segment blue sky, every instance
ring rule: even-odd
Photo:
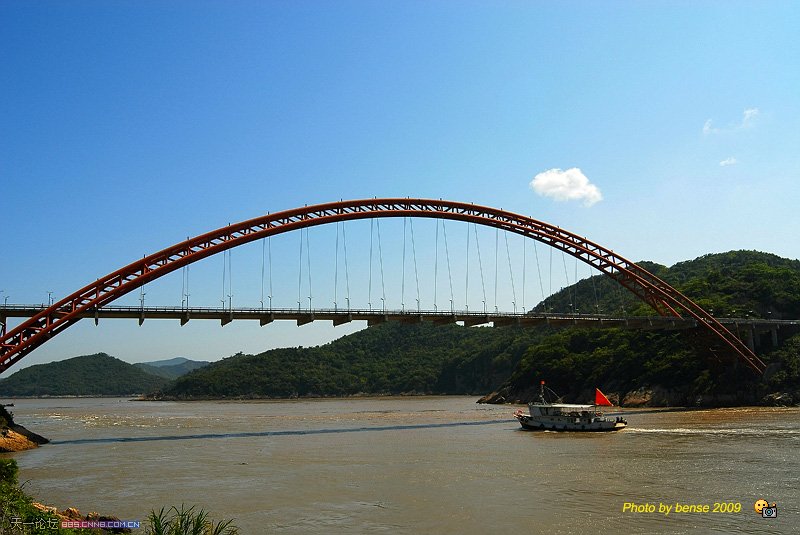
[[[129,262],[192,235],[272,211],[345,198],[403,196],[445,198],[504,208],[562,226],[632,258],[670,264],[711,252],[753,248],[796,259],[800,163],[800,7],[791,2],[146,2],[5,2],[0,3],[0,163],[4,259],[0,266],[0,297],[12,303],[42,303],[50,290],[58,298]],[[82,322],[28,356],[22,366],[103,350],[131,362],[179,355],[207,359],[279,346],[318,344],[361,327],[232,324],[222,328],[212,322],[107,322]],[[242,306],[258,306],[261,246],[232,251],[236,302]],[[315,303],[332,306],[331,259],[335,228],[311,232]],[[297,302],[298,236],[287,236],[275,246],[277,281],[288,307]],[[194,305],[219,304],[222,260],[215,257],[190,268]],[[181,279],[180,274],[147,290],[148,304],[181,304]],[[402,226],[386,222],[383,228],[384,248],[396,252],[402,244]],[[431,221],[417,223],[421,250],[430,252],[435,232]],[[353,250],[368,250],[368,225],[350,229]],[[464,257],[466,229],[454,225],[447,230],[462,242],[450,252]],[[538,274],[529,273],[527,306],[537,302]],[[521,293],[520,242],[511,241],[511,250]],[[386,270],[395,280],[388,292],[399,306],[396,260]],[[494,255],[494,235],[483,232],[485,255]],[[363,281],[365,262],[353,259],[354,271],[352,278]],[[561,201],[551,196],[559,186],[577,198]],[[572,264],[544,277],[565,276],[575,279]],[[536,175],[553,179],[535,191],[530,184]],[[555,170],[579,169],[566,184]],[[498,292],[509,310],[509,283]],[[592,185],[603,199],[579,195]],[[480,301],[463,289],[460,301]]]

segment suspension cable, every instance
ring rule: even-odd
[[[225,294],[226,286],[227,264],[227,251],[223,251],[222,257],[223,261],[222,283],[222,287],[221,300],[222,308],[224,311],[225,305]]]
[[[186,292],[185,296],[186,298],[186,307],[188,311],[189,306],[190,288],[189,279],[190,271],[190,267],[188,264],[186,267],[186,286],[185,284]]]
[[[334,310],[338,310],[337,298],[338,292],[338,266],[339,244],[339,230],[340,222],[336,222],[336,227],[335,250],[335,258],[334,281],[334,297],[333,301],[334,305]]]
[[[522,281],[522,310],[523,314],[526,313],[525,301],[526,287],[526,246],[527,240],[525,236],[522,236],[523,250],[523,258]]]
[[[449,250],[447,238],[446,227],[446,223],[443,219],[442,224],[446,255],[449,282],[450,296],[450,305],[451,313],[455,312],[454,311],[454,296],[452,280],[451,269],[449,255]]]
[[[308,273],[309,295],[308,297],[309,301],[309,313],[312,309],[312,298],[313,294],[312,289],[312,281],[311,262],[310,239],[309,234],[311,229],[307,227],[306,229],[306,241]]]
[[[545,295],[543,289],[543,283],[541,273],[540,264],[537,245],[534,239],[533,243],[536,261],[538,278],[539,284],[542,301],[543,303],[545,299]]]
[[[415,240],[413,226],[413,219],[410,219],[409,222],[411,234],[412,252],[413,256],[414,268],[416,287],[416,293],[417,311],[420,312],[420,296],[419,281],[417,265],[415,244]]]
[[[401,309],[404,313],[405,309],[405,301],[404,297],[405,293],[405,273],[406,251],[406,235],[407,217],[403,217],[403,239],[402,254],[401,277]]]
[[[496,228],[495,237],[495,264],[494,297],[494,305],[495,313],[499,312],[498,311],[497,295],[498,291],[498,259],[499,237],[499,229]]]
[[[600,313],[598,295],[595,282],[595,278],[593,274],[593,269],[591,265],[588,266],[589,272],[589,279],[591,280],[592,288],[594,296],[595,304],[595,313],[598,314]]]
[[[465,311],[469,312],[469,303],[468,305],[469,297],[469,246],[470,242],[469,223],[466,226],[466,250],[465,273]]]
[[[479,270],[481,278],[481,284],[483,300],[483,312],[486,313],[486,291],[485,286],[484,273],[482,267],[482,259],[480,249],[480,243],[478,238],[477,229],[477,224],[473,222],[473,228],[475,236],[476,245],[478,257],[479,266]]]
[[[265,277],[266,245],[266,238],[262,238],[262,254],[261,261],[262,259],[261,272],[261,290],[260,299],[261,309],[264,310],[264,295],[265,281]]]
[[[510,257],[510,253],[508,243],[508,233],[504,231],[504,237],[508,263],[511,281],[512,291],[512,307],[515,314],[516,312],[516,298],[514,278],[512,265]]]
[[[553,247],[550,247],[549,250],[550,255],[549,262],[549,284],[548,299],[552,298],[553,290]],[[552,313],[552,306],[550,306],[548,311]],[[549,304],[552,305],[552,299]]]
[[[350,290],[349,279],[348,258],[347,254],[346,233],[346,222],[342,222],[343,249],[345,257],[344,260],[345,271],[346,291],[347,296],[346,298],[348,312],[350,309]]]
[[[373,239],[374,219],[370,219],[370,240],[369,263],[369,271],[368,294],[368,304],[369,310],[372,310],[371,292],[372,288],[372,276],[373,254]]]
[[[302,291],[301,287],[302,283],[303,259],[303,241],[302,228],[300,231],[300,252],[299,259],[298,282],[298,313],[301,309],[302,305]]]
[[[269,307],[272,311],[273,287],[273,277],[272,264],[271,241],[272,237],[271,236],[267,238],[268,253],[269,269],[269,293],[268,297],[269,301]]]
[[[439,219],[436,219],[435,244],[435,257],[434,280],[434,311],[438,310],[438,250],[439,223]]]
[[[562,249],[562,260],[564,268],[565,275],[566,281],[566,285],[565,287],[567,290],[571,308],[574,313],[574,303],[572,297],[572,291],[570,287],[569,276],[567,269],[566,262],[566,255]]]
[[[181,297],[181,309],[183,310],[185,307],[185,299],[186,291],[185,287],[186,279],[186,266],[183,266],[181,274],[182,278]]]
[[[380,229],[380,218],[376,222],[378,239],[379,261],[381,279],[382,297],[381,296],[382,304],[382,308],[385,313],[386,307],[386,296],[384,274],[383,262],[382,253],[381,236]]]

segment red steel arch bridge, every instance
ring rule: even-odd
[[[4,307],[2,314],[2,335],[0,339],[0,372],[4,371],[53,337],[83,318],[117,317],[139,317],[142,322],[146,313],[153,317],[179,317],[183,323],[191,318],[219,317],[223,324],[233,319],[260,319],[262,325],[277,319],[296,319],[299,324],[319,319],[329,319],[338,324],[357,319],[367,320],[371,324],[388,320],[449,322],[462,321],[467,325],[491,323],[498,325],[550,323],[615,326],[622,321],[644,327],[653,326],[692,327],[703,333],[726,353],[754,372],[762,374],[767,367],[744,342],[710,313],[655,275],[611,250],[561,228],[529,217],[494,208],[452,201],[408,198],[371,199],[344,201],[302,207],[266,215],[231,225],[191,238],[131,263],[87,285],[62,299],[41,307]],[[535,314],[531,313],[495,314],[454,310],[439,312],[333,309],[307,310],[271,309],[180,309],[115,307],[110,303],[148,283],[205,258],[263,238],[319,225],[363,219],[408,218],[434,218],[474,223],[530,238],[572,256],[611,278],[654,309],[663,318],[617,318],[594,315]],[[28,317],[13,329],[6,330],[6,317]]]

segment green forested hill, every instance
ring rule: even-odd
[[[546,335],[546,331],[536,330],[468,328],[451,325],[438,327],[428,323],[412,325],[388,323],[355,333],[320,347],[275,349],[256,355],[236,355],[185,375],[164,389],[163,395],[183,398],[228,396],[257,397],[332,396],[364,393],[394,394],[405,393],[484,393],[499,386],[511,373],[527,347]]]
[[[785,259],[773,254],[751,251],[732,251],[725,253],[709,254],[690,261],[681,262],[669,268],[650,262],[638,262],[640,266],[656,275],[717,316],[754,317],[781,319],[788,318],[793,319],[800,318],[800,261]],[[605,275],[598,275],[579,282],[553,295],[538,305],[534,310],[541,311],[570,312],[573,302],[578,312],[589,313],[652,315],[654,311]]]
[[[10,397],[25,396],[64,396],[81,395],[85,396],[118,395],[126,395],[149,392],[159,388],[166,384],[169,380],[146,373],[134,366],[103,353],[77,357],[53,363],[36,365],[22,369],[5,379],[0,380],[0,396]]]
[[[746,371],[708,357],[709,340],[690,332],[661,332],[567,329],[530,348],[513,374],[495,394],[494,399],[527,399],[534,395],[530,377],[545,377],[573,399],[587,396],[593,385],[601,385],[623,398],[628,393],[643,389],[662,390],[663,398],[678,403],[755,403],[771,392],[782,391],[795,392],[793,397],[800,403],[800,375],[798,371],[800,336],[796,335],[780,348],[763,347],[760,357],[771,365],[763,380],[757,381]],[[800,319],[800,262],[754,251],[733,251],[728,253],[711,254],[667,267],[647,262],[638,263],[670,284],[715,315],[721,317],[756,317],[778,319]],[[598,276],[583,281],[552,296],[536,307],[537,311],[570,311],[572,302],[580,312],[632,315],[651,315],[655,312],[606,276]],[[782,342],[797,332],[785,329],[778,332]]]
[[[727,404],[759,402],[768,392],[788,391],[800,400],[800,337],[792,338],[779,349],[761,356],[772,365],[765,379],[757,380],[745,371],[709,358],[706,341],[687,332],[566,329],[467,328],[456,326],[387,324],[367,329],[320,347],[277,349],[257,355],[235,355],[177,379],[163,390],[163,396],[182,398],[223,397],[282,397],[328,395],[420,393],[494,393],[492,401],[526,400],[532,396],[541,377],[570,400],[583,401],[596,385],[620,397],[649,388],[661,392],[661,403],[682,404],[692,403]],[[800,318],[800,262],[748,250],[704,256],[669,268],[651,263],[639,263],[719,315],[746,315],[779,318]],[[537,310],[569,311],[571,303],[582,312],[649,314],[653,312],[606,277],[595,277],[559,292],[538,306]],[[781,332],[782,342],[791,333]]]

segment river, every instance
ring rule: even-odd
[[[614,433],[524,432],[511,416],[516,406],[478,405],[470,397],[407,397],[255,402],[139,402],[122,399],[15,399],[15,420],[53,441],[39,449],[3,456],[16,458],[26,490],[47,504],[115,515],[126,520],[145,520],[150,510],[184,503],[204,507],[215,518],[233,518],[243,534],[423,533],[428,534],[546,533],[558,534],[606,533],[792,533],[800,528],[800,408],[744,408],[683,411],[625,411],[630,428]],[[762,518],[752,506],[759,497],[776,504],[777,518]],[[700,511],[676,511],[675,506],[700,506]]]

